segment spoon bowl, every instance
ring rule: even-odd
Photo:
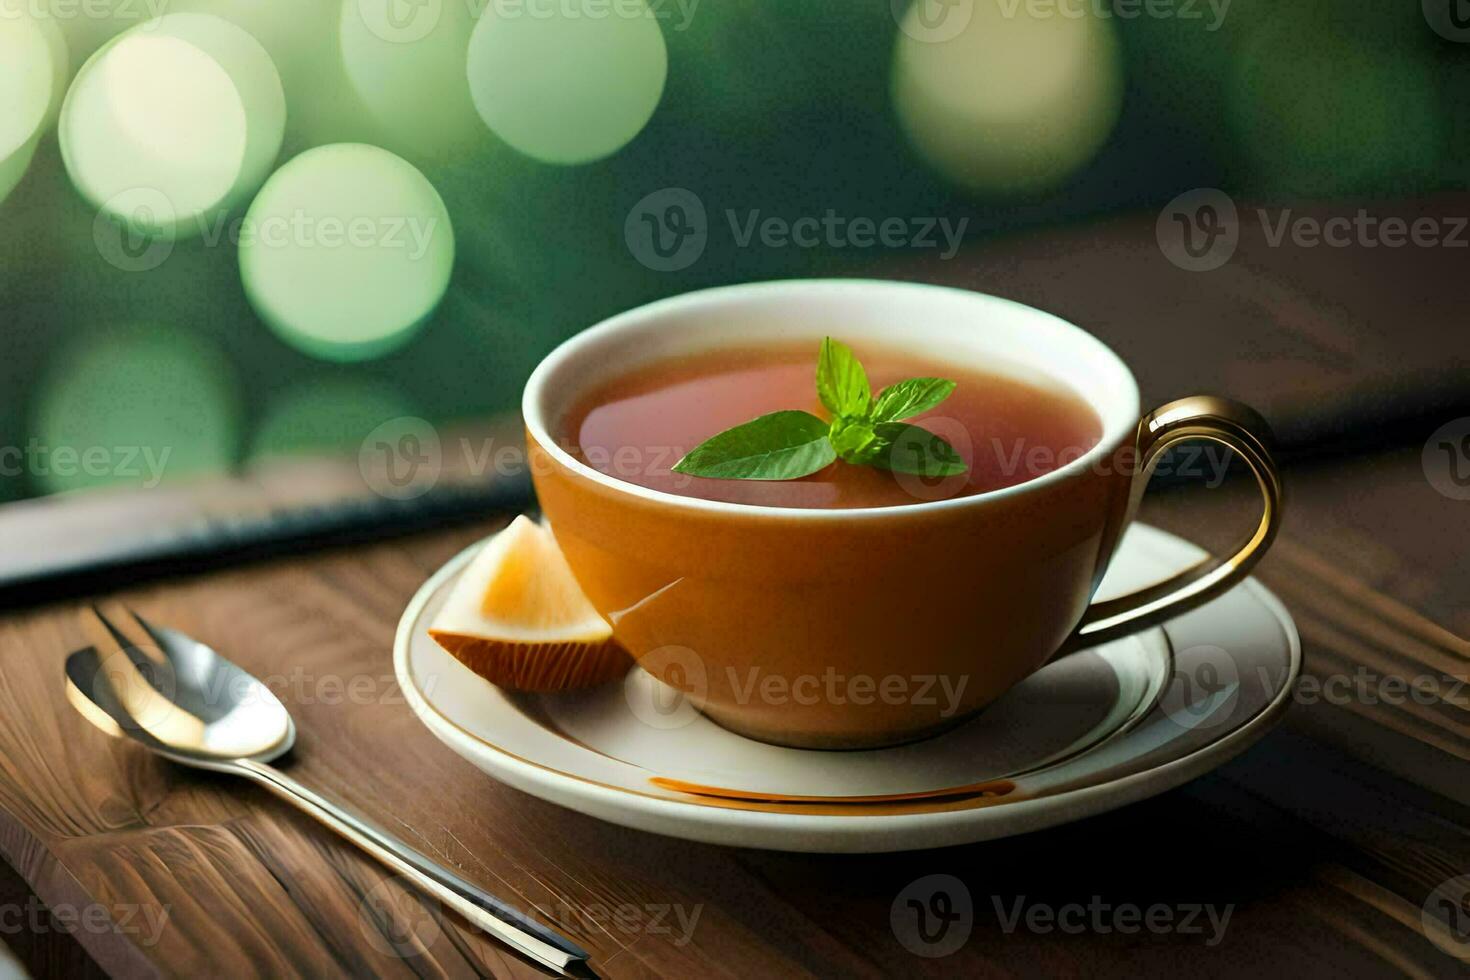
[[[133,617],[152,643],[138,646],[98,612],[98,617],[118,648],[104,658],[94,646],[70,654],[65,667],[69,700],[91,718],[79,700],[101,710],[118,730],[111,734],[126,735],[180,763],[218,769],[243,758],[268,763],[286,754],[294,745],[296,731],[292,716],[270,687],[209,647],[175,630],[155,626],[139,616]]]

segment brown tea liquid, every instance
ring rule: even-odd
[[[967,475],[928,480],[840,461],[804,479],[789,481],[716,480],[671,471],[684,453],[721,431],[771,412],[798,408],[829,419],[816,396],[817,343],[786,348],[728,348],[652,363],[593,390],[562,421],[560,435],[573,454],[599,471],[625,481],[672,494],[750,505],[805,508],[851,508],[893,506],[983,493],[1026,482],[1067,464],[1097,444],[1103,430],[1097,413],[1077,395],[1060,385],[1043,385],[862,345],[853,349],[866,368],[875,395],[886,385],[911,377],[943,377],[958,383],[950,397],[933,411],[909,420],[949,440],[970,467]]]

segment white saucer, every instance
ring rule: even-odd
[[[454,558],[425,584],[404,612],[395,643],[395,672],[411,708],[439,739],[493,777],[522,791],[617,824],[698,841],[796,851],[863,852],[929,848],[1001,837],[1075,820],[1165,791],[1218,766],[1264,735],[1284,711],[1301,666],[1299,635],[1281,603],[1253,578],[1210,604],[1156,629],[1063,659],[1032,676],[974,719],[939,736],[909,745],[874,751],[829,752],[780,748],[744,738],[714,725],[651,676],[634,669],[623,683],[551,696],[506,693],[468,670],[429,638],[426,630],[472,550]],[[1100,592],[1104,597],[1144,585],[1199,560],[1200,549],[1157,528],[1133,526]]]

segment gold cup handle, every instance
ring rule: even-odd
[[[1264,502],[1258,527],[1226,558],[1211,557],[1163,581],[1124,596],[1091,604],[1062,652],[1094,646],[1158,624],[1209,601],[1243,580],[1268,548],[1278,531],[1282,514],[1282,482],[1269,449],[1271,437],[1267,423],[1256,411],[1244,405],[1217,397],[1195,396],[1168,403],[1141,419],[1136,440],[1140,468],[1133,487],[1134,505],[1166,450],[1186,440],[1211,440],[1233,449],[1246,462],[1257,480]]]

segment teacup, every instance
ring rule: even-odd
[[[1280,522],[1281,490],[1264,420],[1245,406],[1209,396],[1175,401],[1141,417],[1137,382],[1117,355],[1082,329],[1034,308],[980,293],[928,285],[862,280],[800,280],[723,287],[670,298],[618,315],[567,340],[541,363],[526,386],[523,403],[534,482],[543,511],[580,585],[640,667],[679,690],[714,721],[743,735],[778,744],[815,748],[877,747],[918,739],[965,719],[1054,658],[1151,626],[1203,603],[1239,582],[1268,547]],[[1086,400],[1101,421],[1101,440],[1078,458],[1035,479],[989,493],[886,507],[825,510],[751,506],[680,496],[628,483],[591,467],[561,443],[560,421],[588,389],[651,362],[730,344],[817,342],[831,334],[854,346],[899,343],[980,368],[1007,363],[1062,383]],[[1237,452],[1257,478],[1265,503],[1260,522],[1239,548],[1135,593],[1101,602],[1092,600],[1157,461],[1166,449],[1191,438],[1216,441]]]

